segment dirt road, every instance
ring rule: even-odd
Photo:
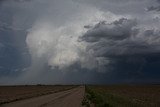
[[[14,102],[2,105],[2,107],[81,107],[81,102],[83,99],[84,94],[85,90],[84,86],[82,86],[69,90],[60,92],[47,95],[45,95],[38,97],[28,99]]]

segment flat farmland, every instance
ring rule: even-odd
[[[86,89],[86,99],[91,100],[89,101],[97,107],[160,107],[160,85],[110,85],[106,86],[87,86]]]
[[[54,93],[67,90],[71,89],[77,86],[67,85],[27,85],[25,86],[0,86],[0,104],[2,104],[16,101],[24,99],[33,98],[31,97],[36,97],[40,96]]]

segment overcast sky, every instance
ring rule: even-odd
[[[100,84],[125,83],[159,83],[160,81],[160,24],[160,0],[1,0],[0,3],[0,84],[39,84],[37,83],[46,84],[75,84],[79,83]]]

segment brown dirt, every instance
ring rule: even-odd
[[[56,86],[48,85],[43,85],[41,86],[37,85],[39,86],[34,85],[31,85],[27,86],[0,86],[0,104],[2,104],[15,101],[24,99],[28,98],[35,97],[39,96],[53,93],[66,90],[74,87],[76,86],[72,86],[66,85],[68,86],[54,85]]]
[[[85,90],[84,86],[80,86],[80,87],[75,88],[65,91],[55,93],[47,95],[45,95],[41,96],[28,99],[24,100],[22,100],[6,104],[2,105],[2,107],[81,107],[81,101],[82,101],[84,96]]]

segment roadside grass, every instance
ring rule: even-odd
[[[97,89],[96,86],[86,86],[86,94],[84,100],[82,101],[82,105],[87,106],[85,107],[90,107],[91,104],[94,104],[95,107],[159,107],[155,105],[150,105],[145,102],[139,101],[137,98],[136,100],[129,97],[124,96],[117,94],[101,89]]]
[[[88,100],[92,102],[95,106],[96,107],[138,107],[138,105],[134,104],[130,101],[129,100],[119,96],[114,95],[110,93],[106,93],[102,91],[98,91],[88,87],[86,87],[86,92],[88,93],[86,97],[88,98]]]

